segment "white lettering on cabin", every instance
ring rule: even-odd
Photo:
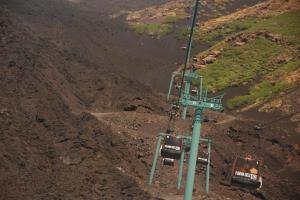
[[[252,179],[253,180],[257,180],[257,175],[249,173],[245,173],[240,171],[235,171],[235,175],[240,176],[246,177]]]
[[[180,149],[180,147],[179,146],[165,145],[166,148],[173,149],[179,151]]]

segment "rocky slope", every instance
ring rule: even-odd
[[[164,104],[159,101],[160,95],[155,94],[149,88],[120,76],[113,74],[80,59],[69,51],[36,30],[33,24],[24,21],[20,16],[8,9],[1,7],[0,12],[0,48],[1,78],[0,85],[1,89],[0,96],[0,138],[0,158],[1,162],[0,171],[1,176],[0,199],[100,199],[147,199],[151,196],[141,189],[135,180],[120,172],[116,166],[125,155],[131,155],[130,149],[126,149],[126,137],[121,138],[107,126],[101,123],[85,111],[93,109],[98,111],[131,110],[136,110],[144,112],[163,112]],[[128,167],[132,161],[132,159],[128,163]]]
[[[0,89],[0,199],[153,199],[157,198],[170,199],[182,198],[182,190],[176,195],[174,175],[177,171],[177,165],[173,168],[164,168],[160,164],[154,187],[150,189],[146,186],[146,182],[151,163],[156,134],[166,129],[168,119],[165,114],[167,107],[163,96],[137,81],[133,81],[111,72],[110,66],[119,65],[130,73],[136,73],[131,64],[139,67],[141,63],[152,63],[152,57],[158,59],[153,63],[163,63],[166,58],[169,64],[174,62],[171,58],[177,49],[169,51],[165,57],[154,46],[162,47],[170,41],[157,41],[144,38],[135,43],[137,37],[125,28],[126,24],[113,22],[109,15],[124,9],[138,9],[160,1],[133,0],[123,1],[96,1],[68,0],[43,1],[31,0],[24,3],[13,1],[0,1]],[[285,106],[278,106],[286,115],[265,121],[266,116],[249,113],[250,118],[234,113],[234,117],[227,114],[205,113],[210,120],[204,124],[203,135],[213,138],[211,193],[207,199],[296,199],[299,195],[299,136],[295,131],[295,122],[299,122],[299,115],[293,114],[293,123],[285,119],[294,109],[293,105],[298,105],[298,90],[290,92],[286,98],[279,98]],[[255,192],[224,186],[234,155],[243,155],[250,152],[256,154],[258,158],[264,160],[263,170],[264,186],[262,190]],[[203,198],[201,170],[198,170],[195,191],[196,200]],[[178,131],[190,129],[191,119],[177,123]],[[254,131],[253,126],[266,126],[261,132]],[[140,73],[142,77],[155,78],[152,74]],[[271,107],[279,104],[270,102]],[[141,47],[139,42],[146,42]],[[104,8],[98,12],[96,8]],[[135,51],[138,46],[140,51]],[[256,120],[250,119],[254,116]]]
[[[288,199],[293,200],[297,199],[299,183],[299,156],[298,135],[291,132],[292,128],[288,129],[282,129],[287,121],[278,120],[265,126],[262,130],[255,130],[255,127],[260,126],[262,121],[246,118],[242,115],[238,115],[232,116],[224,113],[220,114],[212,112],[204,112],[208,122],[203,122],[202,136],[207,137],[211,137],[213,141],[212,150],[212,160],[210,193],[206,199],[243,199],[247,200],[268,199]],[[128,146],[133,149],[133,146],[137,145],[139,150],[135,152],[135,156],[143,161],[143,165],[135,164],[135,167],[131,168],[125,163],[119,164],[124,174],[128,174],[137,180],[140,184],[144,188],[155,197],[167,200],[172,199],[182,199],[184,188],[179,191],[176,190],[176,185],[178,169],[177,163],[174,167],[169,167],[163,166],[161,160],[159,160],[153,186],[151,189],[146,186],[146,182],[150,168],[155,147],[156,135],[166,129],[168,121],[168,117],[158,115],[138,113],[133,112],[131,113],[122,112],[118,113],[94,114],[99,120],[110,126],[121,135],[132,138]],[[263,161],[262,171],[263,177],[263,188],[258,191],[249,191],[245,189],[228,186],[228,180],[232,165],[235,156],[242,156],[246,154],[253,154],[258,159]],[[194,195],[195,199],[203,199],[205,195],[204,192],[204,176],[200,166],[198,166],[195,183],[195,190]],[[192,119],[190,118],[186,121],[177,120],[176,129],[179,133],[185,132],[191,128]],[[184,169],[186,174],[187,164],[187,160]],[[288,125],[292,126],[292,122]]]

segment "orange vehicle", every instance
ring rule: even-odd
[[[245,157],[236,157],[234,162],[233,165],[231,176],[231,185],[242,187],[245,187],[251,189],[257,189],[262,187],[262,179],[260,167],[261,166],[261,162],[255,159],[250,155],[249,155]]]

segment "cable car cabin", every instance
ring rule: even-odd
[[[191,93],[192,95],[196,95],[198,91],[196,87],[195,87],[191,89]]]
[[[189,145],[184,145],[184,148],[185,152],[189,152],[191,148],[191,146]]]
[[[172,107],[170,107],[174,110],[178,110],[179,108],[180,107],[176,104],[172,104]]]
[[[182,45],[181,48],[182,50],[186,50],[188,48],[184,45]]]
[[[246,158],[238,157],[235,160],[233,166],[231,177],[231,185],[248,188],[251,189],[257,189],[262,187],[262,178],[260,174],[260,162],[252,158],[250,157],[252,156],[247,156]]]
[[[175,89],[179,90],[181,87],[181,85],[179,84],[175,84]]]
[[[209,155],[208,157],[208,152],[200,150],[198,153],[197,162],[197,164],[207,165],[208,163],[208,159]]]
[[[182,145],[182,141],[181,139],[177,139],[176,136],[171,135],[167,135],[164,139],[164,142],[162,146],[161,147],[161,157],[166,158],[174,159],[179,160],[181,155]]]
[[[176,160],[169,158],[163,158],[163,165],[172,166],[174,166],[174,161]]]

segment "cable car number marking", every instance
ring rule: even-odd
[[[179,151],[180,149],[180,147],[178,146],[165,145],[166,148],[177,150]]]
[[[240,176],[241,176],[249,178],[253,180],[257,180],[257,175],[249,173],[247,173],[239,171],[235,171],[235,175]]]

